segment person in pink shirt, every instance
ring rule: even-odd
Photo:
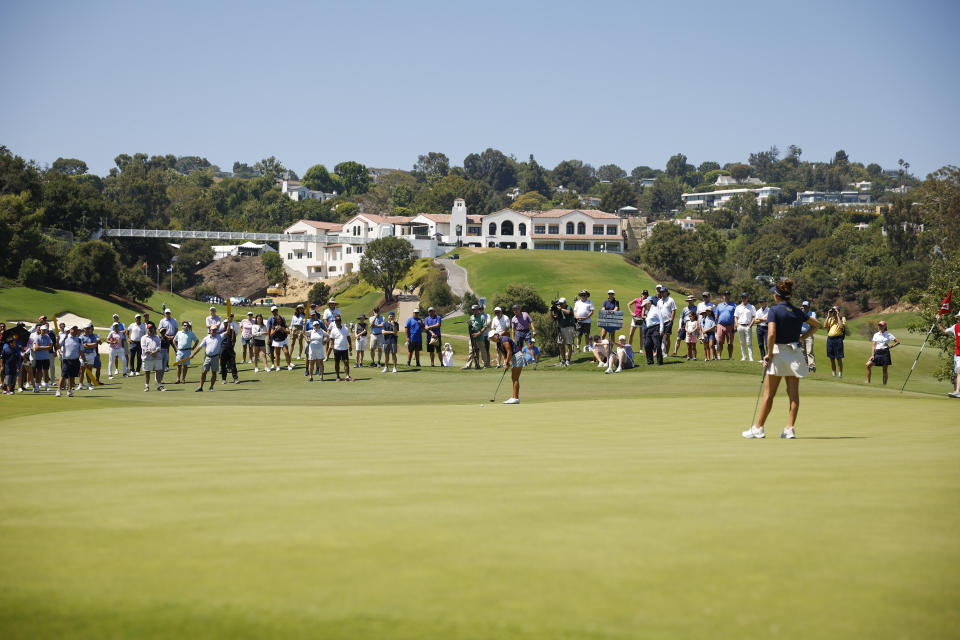
[[[241,364],[246,364],[248,356],[248,345],[249,347],[251,362],[253,359],[253,346],[252,342],[253,336],[253,327],[255,324],[253,311],[248,311],[246,317],[240,323],[240,335],[242,346],[242,360]]]
[[[634,334],[638,327],[641,332],[641,345],[644,341],[644,302],[649,295],[648,290],[644,289],[641,294],[641,296],[634,299],[629,302],[627,308],[632,314],[630,334],[628,342],[633,346]],[[643,353],[641,348],[639,353]]]

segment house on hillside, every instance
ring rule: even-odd
[[[843,207],[867,205],[873,204],[873,196],[869,193],[864,193],[857,191],[825,192],[818,191],[806,191],[802,192],[798,192],[795,200],[791,206],[796,206],[823,203],[828,203]]]
[[[746,177],[743,181],[739,181],[728,175],[718,175],[714,186],[751,185],[762,185],[763,183],[761,180],[755,177]]]
[[[736,194],[747,193],[754,196],[757,204],[761,204],[770,197],[779,195],[783,191],[778,187],[762,187],[757,189],[742,188],[738,189],[729,189],[704,192],[682,193],[681,198],[686,208],[696,208],[700,209],[719,208],[727,204]]]
[[[337,196],[336,192],[330,193],[309,189],[299,182],[277,179],[280,186],[281,193],[287,195],[291,200],[298,201],[302,201],[308,199],[314,199],[322,202]]]

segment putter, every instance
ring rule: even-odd
[[[756,418],[760,399],[762,395],[764,386],[765,378],[767,371],[767,367],[763,366],[761,381],[760,385],[751,423],[748,429],[752,427],[755,423]]]
[[[499,381],[494,394],[490,401],[492,404],[495,400],[495,397],[498,392],[506,373],[509,368],[507,365],[509,363],[505,363],[504,370]]]

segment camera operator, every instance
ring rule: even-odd
[[[568,305],[566,299],[562,297],[557,300],[551,302],[550,312],[557,325],[558,331],[558,340],[561,359],[564,366],[569,366],[572,358],[573,350],[573,346],[575,339],[577,322],[574,316],[573,311]]]

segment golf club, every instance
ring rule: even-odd
[[[752,427],[755,423],[757,412],[759,406],[759,402],[762,395],[764,386],[765,378],[767,371],[767,367],[765,364],[763,367],[761,381],[756,401],[752,419],[748,429]]]
[[[504,370],[502,374],[492,398],[490,400],[491,403],[495,401],[495,397],[498,392],[506,373],[510,368],[506,362],[504,365]]]

